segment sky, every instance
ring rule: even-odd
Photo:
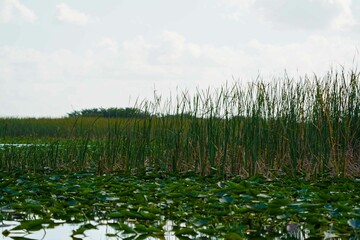
[[[154,93],[165,98],[183,91],[193,91],[210,88],[215,89],[227,83],[237,81],[248,83],[260,77],[266,81],[272,81],[283,76],[285,72],[291,77],[316,74],[322,76],[332,68],[357,68],[360,48],[360,14],[360,0],[162,0],[104,0],[100,1],[78,0],[0,0],[0,117],[62,117],[73,111],[89,108],[132,107],[137,101],[153,99]]]

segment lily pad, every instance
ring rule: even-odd
[[[221,198],[220,197],[220,202],[225,203],[232,203],[234,200],[234,198],[230,196],[225,196]]]
[[[38,219],[34,220],[27,220],[20,222],[22,223],[11,230],[22,230],[31,231],[35,231],[39,230],[43,228],[42,224],[46,223],[48,222],[43,219]]]
[[[349,221],[348,219],[348,224],[353,228],[357,230],[360,229],[360,219],[350,219]]]

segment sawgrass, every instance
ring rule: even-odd
[[[258,173],[268,176],[275,176],[283,174],[302,175],[307,177],[330,176],[360,176],[360,103],[359,72],[341,70],[330,72],[321,78],[315,75],[296,79],[292,79],[285,75],[282,79],[266,82],[259,79],[246,85],[238,83],[227,84],[218,89],[197,90],[193,95],[185,91],[172,98],[163,100],[161,96],[154,96],[154,100],[144,101],[136,107],[150,115],[143,119],[70,118],[52,119],[0,119],[0,135],[3,142],[14,142],[18,141],[47,143],[45,146],[39,145],[24,148],[14,146],[2,147],[0,151],[0,169],[7,171],[15,168],[35,172],[47,169],[69,171],[95,171],[99,173],[120,172],[142,174],[146,171],[169,172],[177,173],[191,171],[203,175],[216,175],[223,177],[234,175],[252,176]]]

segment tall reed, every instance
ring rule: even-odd
[[[150,170],[175,172],[192,171],[202,175],[215,174],[222,177],[233,175],[249,176],[260,173],[270,177],[285,173],[295,175],[315,176],[329,175],[354,176],[360,174],[360,105],[359,72],[342,70],[338,71],[331,70],[321,78],[315,75],[293,79],[286,75],[281,79],[266,82],[260,79],[246,85],[236,82],[214,89],[198,90],[192,95],[187,90],[165,100],[156,94],[153,100],[144,101],[136,107],[145,112],[147,117],[143,119],[90,119],[86,118],[72,119],[42,120],[62,131],[57,136],[51,126],[48,131],[31,120],[13,120],[24,127],[16,130],[11,126],[12,122],[8,119],[0,119],[0,134],[3,138],[11,136],[22,136],[29,133],[27,126],[31,128],[31,133],[36,136],[51,135],[55,142],[46,148],[48,155],[41,155],[43,150],[0,149],[0,169],[8,170],[15,166],[22,168],[29,165],[29,161],[38,163],[43,158],[41,165],[32,163],[38,167],[48,165],[54,168],[64,167],[73,170],[95,169],[99,173],[119,171],[130,173],[143,173]]]

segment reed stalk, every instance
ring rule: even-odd
[[[43,171],[44,166],[53,169],[73,171],[84,171],[93,170],[100,174],[119,171],[143,174],[145,170],[175,172],[194,171],[201,175],[217,175],[223,177],[231,175],[251,176],[260,173],[270,177],[285,173],[293,175],[317,176],[330,175],[352,176],[359,175],[360,137],[360,103],[359,72],[342,70],[336,71],[332,70],[321,79],[317,75],[294,79],[286,75],[281,79],[267,82],[259,78],[246,86],[238,82],[227,84],[218,89],[197,90],[194,94],[184,91],[165,100],[154,92],[154,100],[146,100],[135,106],[145,112],[145,118],[127,118],[115,119],[93,118],[31,119],[0,119],[0,140],[7,143],[22,141],[35,143],[44,142],[45,146],[21,147],[8,146],[0,148],[0,169],[7,172],[15,168],[34,172]]]

